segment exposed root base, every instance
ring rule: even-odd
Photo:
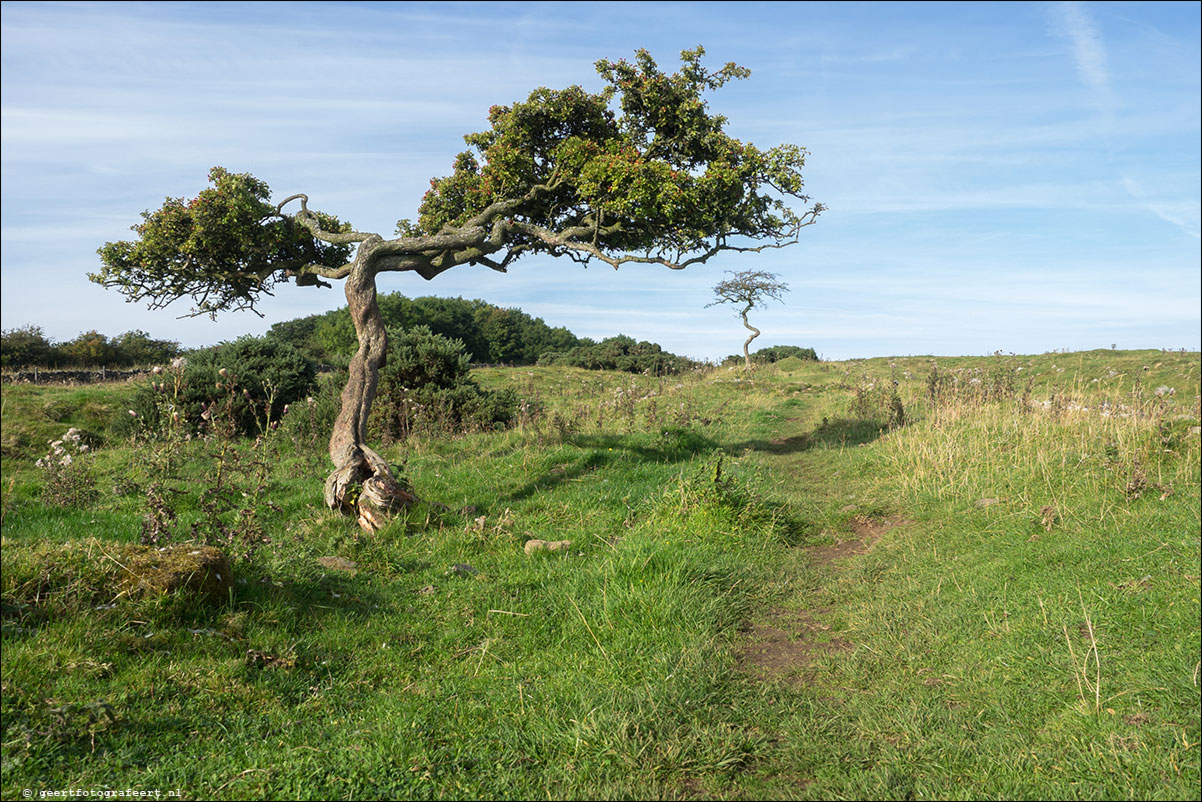
[[[394,477],[386,461],[368,447],[360,446],[353,455],[350,461],[336,469],[327,479],[325,485],[325,503],[332,509],[355,515],[361,528],[369,532],[375,532],[381,528],[397,513],[418,503],[420,499],[403,487]]]

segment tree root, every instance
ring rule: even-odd
[[[386,461],[366,446],[359,446],[350,460],[330,474],[325,483],[325,503],[332,509],[355,515],[359,526],[369,532],[374,532],[386,525],[393,515],[422,501],[397,481]]]

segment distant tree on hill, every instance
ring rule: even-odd
[[[819,203],[798,212],[788,199],[806,203],[801,172],[807,152],[793,144],[762,150],[726,135],[724,116],[708,113],[704,94],[750,73],[732,62],[714,71],[702,67],[703,48],[683,52],[681,70],[664,74],[646,51],[639,51],[634,62],[601,60],[596,67],[607,86],[596,94],[575,86],[563,90],[535,89],[526,101],[489,109],[490,130],[465,136],[469,149],[455,157],[452,174],[433,180],[418,209],[418,221],[399,220],[394,237],[358,231],[333,216],[309,208],[307,195],[296,193],[272,205],[269,187],[249,174],[214,168],[208,177],[213,185],[191,200],[170,199],[135,226],[137,240],[108,243],[98,250],[104,266],[91,279],[157,309],[183,298],[193,299],[195,315],[254,308],[262,295],[289,278],[309,287],[342,278],[358,342],[328,450],[335,467],[325,483],[325,502],[332,508],[357,513],[364,528],[376,528],[391,512],[415,500],[395,479],[386,461],[367,445],[367,423],[387,349],[386,328],[377,299],[376,277],[383,272],[410,271],[428,279],[459,265],[480,265],[503,272],[520,257],[533,254],[567,258],[579,263],[659,265],[677,270],[700,264],[723,252],[751,252],[791,245],[824,209]]]
[[[762,333],[749,323],[747,315],[753,308],[762,307],[768,298],[783,302],[781,295],[789,290],[787,285],[777,280],[777,275],[761,271],[748,270],[735,273],[728,271],[733,277],[720,282],[713,288],[715,300],[706,307],[729,303],[740,307],[739,311],[744,327],[752,332],[743,345],[744,364],[747,370],[751,370],[751,358],[749,352],[749,344]]]

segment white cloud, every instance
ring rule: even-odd
[[[1163,220],[1177,227],[1194,239],[1202,239],[1202,206],[1196,196],[1192,198],[1178,197],[1174,198],[1154,197],[1142,187],[1140,183],[1130,176],[1125,176],[1122,180],[1123,187],[1144,208]]]
[[[1062,2],[1055,7],[1063,32],[1072,42],[1076,69],[1083,83],[1091,90],[1095,101],[1105,114],[1113,113],[1115,100],[1111,85],[1106,51],[1100,32],[1092,19],[1079,2]]]

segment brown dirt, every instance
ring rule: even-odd
[[[857,516],[849,521],[849,526],[858,537],[832,545],[811,547],[810,551],[816,564],[826,566],[837,560],[865,553],[879,540],[884,533],[897,526],[904,525],[907,521],[888,519],[875,519],[862,516]]]
[[[794,610],[780,608],[770,612],[765,621],[753,623],[744,632],[745,638],[735,651],[741,670],[761,681],[777,681],[792,685],[811,685],[819,679],[819,669],[816,664],[823,656],[851,651],[855,646],[842,638],[826,636],[829,627],[821,619],[829,610],[825,608]],[[848,524],[857,537],[834,545],[812,547],[808,550],[814,562],[836,573],[846,567],[835,562],[865,553],[889,530],[906,522],[901,520],[877,519],[856,516]]]
[[[753,624],[745,631],[746,639],[736,651],[740,666],[748,673],[762,680],[776,680],[791,684],[809,684],[815,678],[816,670],[813,665],[820,656],[848,651],[853,647],[848,641],[838,638],[819,639],[830,628],[813,617],[828,611],[823,609],[813,611],[777,609],[771,612],[768,621]]]

